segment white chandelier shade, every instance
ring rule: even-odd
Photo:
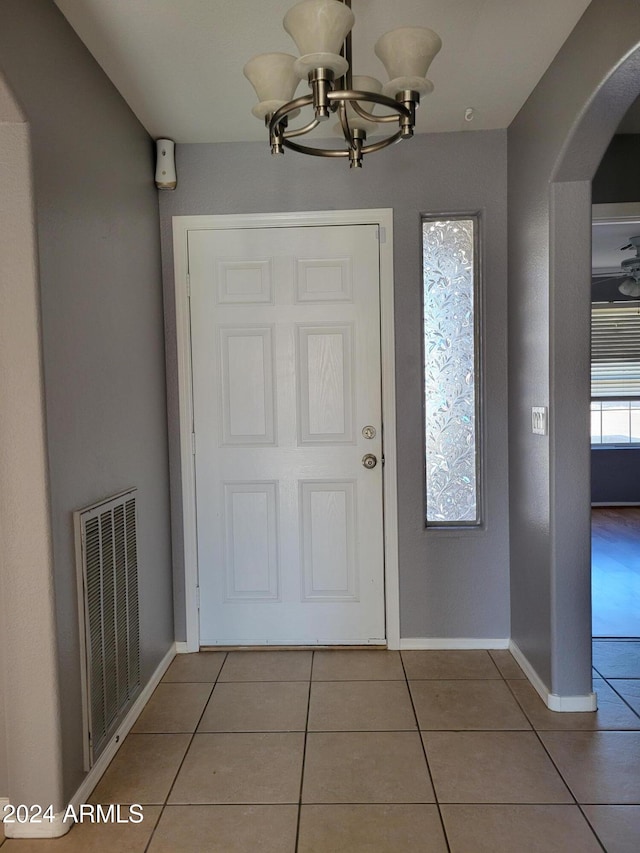
[[[295,56],[284,53],[268,53],[255,56],[246,63],[243,70],[244,74],[255,89],[259,102],[252,110],[253,115],[263,120],[292,99],[300,81],[298,74],[294,70],[294,66],[297,60]]]
[[[305,79],[310,71],[322,67],[331,69],[337,77],[347,72],[348,62],[339,54],[347,36],[354,24],[355,18],[350,8],[338,0],[303,0],[287,12],[283,21],[284,29],[293,39],[301,55],[296,64],[296,70],[301,79]]]
[[[374,48],[375,53],[384,65],[391,80],[382,88],[385,95],[393,96],[404,90],[412,90],[425,94],[433,91],[433,83],[425,78],[432,61],[441,48],[442,44],[440,37],[431,29],[419,27],[402,27],[389,32],[379,38]]]
[[[272,53],[255,56],[246,63],[244,72],[256,91],[259,101],[251,112],[267,124],[272,154],[283,154],[285,147],[301,153],[325,157],[348,157],[351,167],[361,167],[364,155],[413,136],[416,109],[420,102],[420,96],[433,91],[433,85],[425,76],[442,43],[435,31],[422,27],[401,27],[383,35],[375,45],[375,53],[384,65],[391,79],[384,86],[374,78],[354,76],[351,64],[351,31],[355,20],[349,0],[301,0],[286,13],[283,23],[285,30],[293,39],[301,55],[297,57],[284,53]],[[340,119],[338,127],[344,138],[346,148],[326,148],[315,145],[302,145],[292,139],[310,134],[333,113]],[[300,127],[291,127],[288,121],[309,108],[313,111],[308,121]],[[307,78],[309,94],[294,98],[299,80]],[[367,137],[383,131],[384,139],[367,144]],[[379,105],[385,112],[373,112]]]

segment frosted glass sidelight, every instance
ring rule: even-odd
[[[474,238],[475,220],[471,219],[423,220],[424,351],[425,391],[426,512],[427,526],[454,525],[467,526],[479,523],[477,424],[476,316]]]

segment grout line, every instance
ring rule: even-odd
[[[574,804],[576,805],[587,822],[588,826],[592,831],[597,842],[602,848],[605,853],[607,852],[590,822],[584,812],[573,791],[564,777],[543,741],[542,740],[538,731],[535,727],[526,710],[512,689],[508,679],[504,679],[512,695],[526,717],[530,722],[532,730],[548,757],[563,783],[574,800]]]
[[[302,760],[297,817],[295,845],[294,849],[297,853],[299,841],[302,801],[302,795],[305,771],[306,752],[308,732],[308,728],[310,709],[311,688],[313,681],[313,668],[315,660],[315,651],[313,651],[309,676],[307,706],[307,711],[305,723]]]
[[[574,804],[578,805],[577,798],[567,780],[565,779],[556,762],[547,748],[538,731],[534,728],[532,730],[536,738],[541,745],[552,764],[569,793],[574,800]]]
[[[152,832],[147,845],[145,848],[145,853],[147,852],[163,815],[169,799],[181,770],[192,745],[199,726],[205,713],[209,703],[223,667],[226,661],[227,653],[225,653],[225,657],[219,670],[215,680],[212,685],[209,695],[192,733],[186,750],[180,762],[166,796],[164,801],[161,805],[161,811],[157,822]],[[212,683],[210,682],[198,682],[201,683]]]
[[[604,844],[601,840],[596,830],[589,819],[583,808],[583,804],[577,803],[580,812],[587,823],[587,824],[592,831],[597,841],[600,845],[604,853],[607,853],[607,849],[606,849]]]
[[[400,658],[405,676],[405,680],[416,723],[417,732],[422,750],[428,775],[432,789],[441,825],[446,846],[448,853],[451,853],[451,849],[443,818],[439,800],[427,755],[426,749],[422,735],[413,697],[406,671],[404,661],[401,654]]]
[[[609,679],[603,679],[605,682],[633,713],[639,718],[638,729],[640,729],[640,714],[626,699],[610,682]],[[623,680],[633,680],[631,679],[620,679]]]
[[[143,853],[146,853],[150,845],[163,813],[164,809],[164,805],[161,805],[160,810],[157,817],[154,825],[150,834],[149,839],[144,849]],[[144,813],[144,805],[143,808],[143,815]]]

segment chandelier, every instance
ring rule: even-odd
[[[350,0],[303,0],[288,11],[283,20],[283,27],[293,39],[300,53],[299,57],[284,53],[259,54],[244,65],[244,73],[255,89],[259,102],[252,110],[253,115],[264,120],[268,129],[272,155],[283,154],[285,147],[304,154],[325,157],[348,157],[350,167],[360,168],[365,154],[372,153],[413,135],[415,115],[421,96],[433,91],[433,84],[426,77],[429,66],[441,47],[441,40],[433,30],[419,27],[404,27],[390,31],[379,38],[373,50],[386,68],[390,79],[384,86],[373,77],[352,76],[351,57],[351,30],[355,21]],[[300,144],[292,140],[310,133],[329,119],[335,113],[339,120],[335,128],[344,138],[344,148],[332,148]],[[299,83],[303,78],[308,81],[311,92],[298,98],[293,97]],[[307,122],[293,128],[289,123],[307,108],[311,108]],[[387,134],[381,139],[369,143],[366,138],[380,132]],[[385,109],[383,114],[374,113],[377,104]]]

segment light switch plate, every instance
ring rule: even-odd
[[[531,413],[532,421],[532,433],[539,435],[547,435],[547,407],[532,407]]]

